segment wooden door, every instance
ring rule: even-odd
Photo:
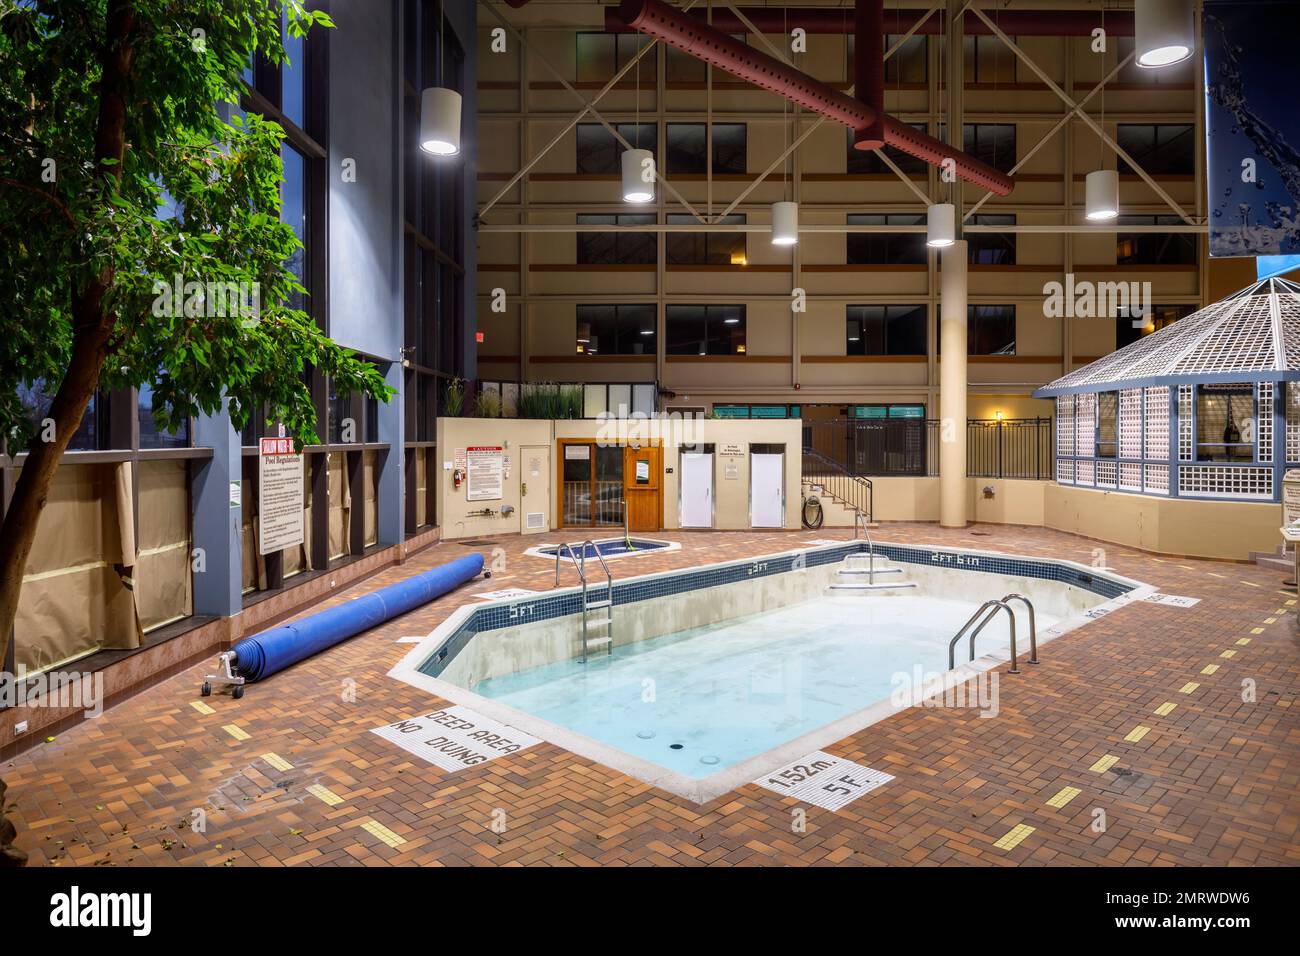
[[[628,530],[635,532],[660,530],[662,526],[662,499],[661,494],[662,472],[662,448],[651,446],[636,448],[628,446],[624,451],[624,491],[628,516]]]

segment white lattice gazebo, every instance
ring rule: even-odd
[[[1066,375],[1033,394],[1056,399],[1057,481],[1062,484],[1162,496],[1261,501],[1278,500],[1284,470],[1300,464],[1300,284],[1269,278]]]

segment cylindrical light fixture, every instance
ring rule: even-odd
[[[1193,0],[1135,0],[1135,55],[1137,66],[1145,68],[1158,68],[1178,62],[1190,56],[1195,44]]]
[[[780,201],[772,204],[771,211],[772,222],[771,241],[773,245],[784,246],[795,245],[798,241],[798,203],[789,201]]]
[[[1120,188],[1117,170],[1101,169],[1087,173],[1085,184],[1085,215],[1089,221],[1106,221],[1116,219],[1119,212],[1118,193]]]
[[[955,240],[955,206],[950,203],[936,203],[929,206],[927,212],[927,246],[940,248],[952,245]]]
[[[441,87],[431,87],[423,90],[421,99],[420,142],[421,149],[433,155],[456,155],[460,150],[462,97],[457,91]]]
[[[650,150],[633,148],[626,150],[621,154],[621,172],[623,201],[631,203],[648,203],[654,200],[654,182],[655,176],[654,157]]]

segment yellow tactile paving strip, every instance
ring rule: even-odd
[[[436,707],[440,701],[385,676],[407,649],[397,637],[426,633],[478,591],[512,587],[548,590],[554,564],[520,556],[536,539],[503,538],[506,570],[250,687],[240,702],[221,694],[197,702],[193,697],[211,661],[156,686],[4,765],[22,846],[35,864],[332,865],[336,864],[711,865],[904,864],[1300,864],[1300,717],[1294,613],[1278,613],[1279,574],[1245,565],[1165,560],[1109,544],[1107,564],[1164,592],[1201,598],[1191,609],[1137,603],[1041,647],[1041,665],[1001,679],[998,718],[950,707],[908,710],[827,747],[829,753],[889,772],[896,780],[836,813],[806,807],[749,784],[700,807],[547,743],[452,775],[425,764],[369,733],[370,728]],[[1090,562],[1098,542],[1039,529],[980,526],[978,535],[926,525],[884,524],[876,540],[951,545]],[[814,539],[851,537],[847,531],[658,534],[683,543],[682,551],[625,559],[617,577],[774,552]],[[466,553],[464,545],[443,544],[324,602],[326,607]],[[207,808],[208,832],[176,834],[176,824],[198,807]],[[790,810],[799,805],[808,812],[805,832],[791,832]],[[355,701],[340,700],[339,680],[355,680]],[[1098,834],[1086,816],[1105,810],[1106,828]],[[1241,700],[1245,677],[1257,685],[1254,703]],[[1225,647],[1243,648],[1232,659],[1218,656]]]

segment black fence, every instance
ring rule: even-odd
[[[910,419],[872,419],[803,423],[803,445],[854,474],[869,477],[938,475],[942,425],[938,420]],[[1054,477],[1053,433],[1052,418],[1003,420],[970,420],[967,424],[967,475],[978,477],[1048,480]]]

